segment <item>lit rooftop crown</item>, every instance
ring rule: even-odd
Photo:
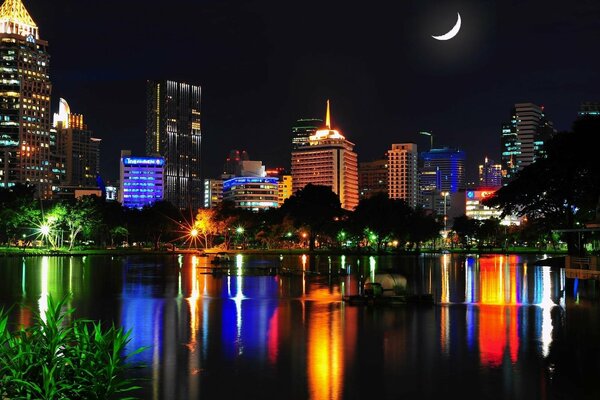
[[[329,100],[327,100],[326,121],[324,129],[317,130],[313,136],[312,134],[309,138],[310,141],[328,139],[345,139],[344,135],[341,135],[339,131],[331,129],[331,125],[330,106]]]
[[[27,37],[31,35],[36,39],[39,39],[37,26],[26,9],[21,0],[5,0],[0,9],[0,33],[17,34]]]

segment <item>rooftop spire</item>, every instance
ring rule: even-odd
[[[327,100],[326,121],[326,126],[330,131],[331,129],[330,112],[330,102],[331,101]]]
[[[38,39],[38,29],[36,24],[31,17],[21,0],[5,0],[0,9],[0,33],[19,34],[23,36],[27,36],[31,35]]]

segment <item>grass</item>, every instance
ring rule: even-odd
[[[74,310],[63,310],[67,297],[57,303],[49,295],[48,302],[48,309],[43,316],[36,312],[34,325],[27,328],[19,328],[15,333],[8,330],[8,313],[0,309],[0,399],[89,399],[94,400],[119,398],[124,399],[135,399],[130,395],[139,388],[130,378],[125,377],[126,370],[134,365],[128,364],[128,358],[146,349],[141,348],[127,355],[123,355],[126,346],[130,340],[130,331],[126,332],[114,326],[104,330],[101,324],[82,319],[67,320]]]

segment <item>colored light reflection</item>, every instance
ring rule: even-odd
[[[317,399],[342,399],[342,385],[344,377],[344,362],[343,333],[340,312],[331,312],[329,304],[315,304],[308,330],[308,350],[307,369],[310,398]]]
[[[467,338],[469,347],[474,348],[474,341],[477,340],[481,363],[488,366],[497,367],[505,360],[516,363],[520,346],[519,332],[525,329],[527,325],[531,325],[538,335],[543,356],[547,357],[552,338],[552,328],[551,310],[560,305],[565,280],[561,278],[553,286],[552,273],[549,267],[528,267],[526,263],[522,263],[518,256],[485,256],[476,258],[470,257],[465,264],[465,303],[474,305],[467,308]],[[521,311],[523,306],[534,307],[538,310],[533,313]],[[447,279],[442,262],[442,289]],[[449,340],[445,334],[442,326],[442,342]]]

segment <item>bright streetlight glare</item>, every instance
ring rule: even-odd
[[[193,237],[197,237],[199,232],[198,231],[198,230],[194,228],[194,230],[193,228],[190,232],[190,235]]]
[[[244,233],[244,228],[242,227],[238,227],[236,230],[237,233],[240,234]]]
[[[40,228],[41,235],[42,234],[46,236],[50,233],[50,227],[47,225],[42,225]]]

